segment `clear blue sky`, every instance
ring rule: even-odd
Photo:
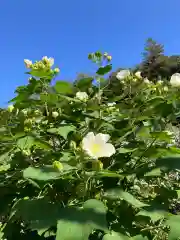
[[[93,51],[100,50],[109,52],[113,57],[113,64],[114,68],[121,66],[132,66],[140,61],[143,48],[146,38],[151,37],[165,45],[166,54],[173,54],[180,53],[180,0],[74,0],[53,0],[49,1],[45,0],[0,0],[0,72],[1,76],[0,101],[0,106],[5,105],[9,99],[14,96],[14,89],[20,85],[26,84],[28,76],[24,75],[25,69],[23,59],[26,58],[33,60],[37,60],[45,55],[54,57],[56,65],[60,67],[61,71],[59,79],[72,80],[78,72],[82,72],[91,73],[94,69],[87,59],[87,54]]]

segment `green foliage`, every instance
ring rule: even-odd
[[[180,203],[179,195],[180,189],[180,151],[176,137],[177,131],[172,131],[174,120],[179,116],[180,106],[179,90],[172,87],[166,82],[160,83],[145,81],[143,77],[130,73],[124,77],[111,72],[111,56],[106,53],[95,52],[89,55],[89,60],[98,65],[97,70],[93,76],[79,75],[74,83],[58,81],[52,87],[52,81],[59,70],[51,68],[55,60],[45,57],[40,61],[33,63],[27,60],[25,62],[31,76],[28,85],[19,87],[16,91],[16,97],[11,100],[12,106],[0,110],[0,195],[1,199],[0,214],[1,218],[0,233],[0,238],[10,240],[19,239],[76,240],[119,240],[134,240],[151,239],[162,240],[167,239],[174,240],[180,237],[179,225]],[[146,56],[148,59],[157,54],[161,54],[161,48],[156,52],[158,46],[153,42],[149,42],[148,51],[152,53]],[[106,82],[105,77],[109,72],[112,82]],[[156,73],[152,77],[157,77]]]

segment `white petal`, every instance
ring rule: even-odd
[[[98,158],[103,157],[109,157],[113,155],[113,153],[114,155],[116,151],[113,145],[109,143],[105,143],[107,144],[102,145],[100,151],[96,154]]]
[[[98,142],[101,141],[99,142],[104,142],[105,143],[110,139],[110,135],[108,134],[104,134],[100,133],[95,136],[95,137]]]
[[[116,151],[114,146],[110,143],[106,143],[108,144],[105,144],[105,148],[104,155],[105,157],[109,157],[113,155],[113,153],[114,155]]]
[[[142,78],[140,70],[139,72],[138,70],[135,74],[136,77],[138,78]]]
[[[172,75],[170,80],[170,84],[175,87],[179,87],[180,85],[180,74],[178,73],[176,73]]]
[[[82,147],[86,152],[89,148],[89,147],[91,144],[95,139],[94,133],[92,132],[90,132],[83,138],[82,143]]]
[[[121,80],[129,76],[130,75],[130,71],[128,70],[121,70],[121,71],[117,73],[116,78],[119,80]]]

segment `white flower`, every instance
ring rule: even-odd
[[[107,103],[108,108],[109,107],[112,107],[116,105],[116,103],[114,102],[110,103]]]
[[[121,80],[129,76],[130,76],[130,71],[128,70],[121,70],[121,71],[117,73],[116,78],[119,80]]]
[[[150,82],[146,77],[144,80],[144,83],[149,84],[150,84]]]
[[[54,65],[54,58],[50,58],[52,57],[48,58],[47,56],[44,56],[42,59],[42,60],[50,65],[50,67]]]
[[[52,111],[52,116],[53,118],[57,118],[59,115],[59,113],[55,111],[53,113]]]
[[[85,152],[91,157],[95,159],[97,159],[101,157],[108,157],[112,156],[115,152],[116,151],[113,145],[106,142],[110,139],[110,135],[106,134],[104,134],[100,133],[96,135],[95,136],[93,132],[89,132],[84,138],[82,142],[82,147]]]
[[[88,96],[86,92],[77,92],[76,94],[76,98],[82,101],[87,101],[88,100]]]
[[[176,73],[172,75],[170,80],[170,84],[174,87],[180,87],[180,73]]]
[[[14,110],[14,106],[13,105],[9,105],[7,109],[9,111],[7,112],[12,112]]]
[[[139,72],[138,70],[135,74],[136,77],[141,79],[142,78],[140,70]]]
[[[24,62],[26,66],[26,68],[31,68],[32,64],[32,61],[28,60],[29,59],[24,59]]]

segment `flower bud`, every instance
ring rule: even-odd
[[[50,57],[49,59],[47,56],[44,56],[42,59],[44,63],[48,64],[50,67],[54,65],[54,59]]]
[[[53,113],[52,111],[52,116],[53,118],[57,118],[59,115],[60,114],[56,111],[54,111]]]
[[[92,169],[96,171],[99,171],[103,169],[103,163],[99,160],[94,160],[92,163]]]
[[[168,86],[164,86],[163,90],[166,92],[169,90]]]
[[[112,60],[112,56],[108,55],[107,58],[108,61],[110,62]]]
[[[58,161],[54,161],[53,164],[53,168],[59,170],[59,171],[63,170],[63,167],[62,163]]]
[[[31,68],[32,64],[32,61],[28,60],[29,59],[24,59],[24,62],[26,66],[26,68],[29,68],[27,69]]]
[[[9,113],[10,111],[10,113],[14,110],[14,106],[13,105],[9,105],[7,109]]]
[[[55,68],[54,71],[55,74],[57,74],[61,71],[60,70],[59,68]]]

